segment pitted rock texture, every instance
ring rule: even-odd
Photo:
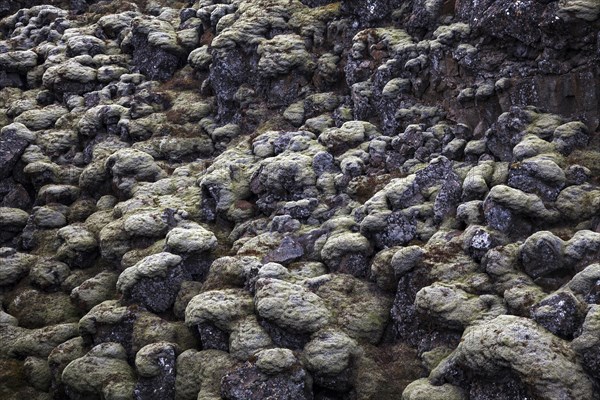
[[[0,0],[0,399],[137,400],[289,399],[293,400],[600,399],[600,13],[598,0],[523,1],[503,0],[113,0]]]

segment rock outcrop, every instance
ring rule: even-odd
[[[597,0],[525,1],[499,0],[175,0],[50,0],[0,1],[0,399],[175,399],[180,400],[473,399],[598,399],[600,353],[600,6]]]

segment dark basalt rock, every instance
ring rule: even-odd
[[[583,364],[587,371],[598,380],[600,378],[600,374],[598,373],[600,366],[600,345],[596,345],[590,348],[589,348],[582,354]]]
[[[533,278],[537,278],[559,270],[564,267],[563,250],[564,245],[561,239],[553,235],[549,232],[540,232],[527,239],[523,245],[521,252],[521,262],[526,273]]]
[[[315,388],[315,392],[324,389],[325,389],[334,393],[339,394],[344,394],[350,392],[352,389],[352,371],[349,369],[333,376],[327,376],[321,375],[317,376],[313,376],[313,384]]]
[[[556,335],[566,339],[571,339],[582,324],[585,316],[584,308],[580,301],[571,294],[566,292],[563,292],[552,295],[540,302],[534,305],[531,309],[532,318],[541,325]]]
[[[142,278],[129,290],[124,293],[126,302],[132,302],[140,304],[152,311],[159,313],[164,312],[171,308],[175,301],[179,290],[184,279],[184,276],[181,265],[169,270],[164,278]]]
[[[489,0],[480,2],[461,0],[457,2],[458,15],[470,22],[474,28],[485,34],[501,40],[517,40],[526,45],[534,45],[540,40],[542,33],[539,27],[545,16],[544,13],[548,6],[538,1],[516,3],[509,1],[493,1]]]
[[[367,237],[372,237],[375,243],[378,248],[387,248],[406,244],[415,238],[416,232],[416,221],[406,216],[400,211],[396,211],[391,213],[386,217],[384,227],[381,231],[369,232],[363,232]],[[357,271],[360,274],[360,267]]]
[[[517,143],[519,143],[524,134],[523,129],[532,121],[531,114],[522,109],[516,107],[511,109],[508,114],[504,114],[502,118],[495,123],[486,134],[486,144],[489,151],[495,156],[502,161],[512,161],[512,150]]]
[[[333,0],[301,0],[302,3],[310,7],[319,7],[325,5],[336,2]]]
[[[210,323],[202,323],[197,325],[198,332],[200,336],[200,339],[203,349],[212,349],[224,351],[229,351],[229,334]]]
[[[531,396],[524,385],[517,376],[509,372],[501,373],[493,379],[482,379],[475,377],[470,385],[469,398],[475,400],[526,400],[532,397]]]
[[[421,270],[416,270],[406,274],[399,279],[396,295],[391,311],[391,315],[394,326],[394,332],[397,339],[404,341],[413,346],[417,346],[426,335],[426,331],[422,328],[414,302],[417,293],[420,289],[428,284],[426,274]]]
[[[363,278],[367,276],[369,263],[369,257],[362,253],[354,253],[350,252],[341,257],[336,263],[330,265],[330,269],[335,272],[348,274],[352,275],[356,277]]]
[[[218,104],[219,118],[224,121],[230,121],[234,117],[237,108],[234,101],[234,96],[240,86],[245,83],[250,71],[249,64],[253,64],[252,56],[241,49],[236,48],[221,52],[216,52],[213,56],[213,60],[211,65],[209,78],[213,91],[216,95]]]
[[[586,293],[585,300],[586,303],[591,304],[600,304],[600,280],[593,285],[588,293]]]
[[[183,257],[182,266],[183,275],[185,280],[192,280],[202,282],[205,280],[209,272],[210,266],[212,264],[213,260],[212,256],[206,252],[198,254],[193,254],[187,255]]]
[[[0,181],[0,199],[1,197],[0,207],[20,208],[26,210],[30,208],[32,204],[31,198],[29,193],[23,185],[14,181],[10,177]]]
[[[402,5],[402,1],[398,0],[346,0],[342,2],[343,8],[358,18],[364,24],[372,23],[389,17],[392,11]]]
[[[174,348],[170,346],[165,349],[156,357],[156,363],[159,370],[153,377],[140,377],[137,382],[133,394],[134,399],[139,400],[153,399],[160,400],[169,400],[175,398],[176,356]]]
[[[114,324],[102,323],[97,324],[95,333],[89,336],[82,332],[82,337],[85,343],[96,345],[103,343],[114,342],[121,344],[126,350],[128,352],[128,356],[133,359],[135,354],[132,354],[133,344],[133,327],[137,316],[134,310],[128,310],[127,314],[120,320],[115,322]]]
[[[3,131],[0,137],[0,180],[13,175],[13,169],[17,163],[28,144],[28,141],[19,136],[15,130],[8,129]]]
[[[555,201],[564,185],[564,183],[559,180],[553,181],[538,177],[540,171],[526,163],[523,165],[516,165],[512,166],[509,173],[508,184],[525,192],[537,194],[541,198],[547,201]]]
[[[228,400],[255,400],[273,398],[284,400],[308,400],[313,399],[306,371],[300,368],[298,368],[290,373],[271,376],[261,372],[257,367],[249,363],[247,363],[228,373],[223,377],[221,387],[221,393],[224,398]]]
[[[441,188],[434,201],[434,221],[439,223],[447,217],[451,215],[455,215],[457,207],[460,203],[462,192],[462,184],[458,176],[452,172],[447,175]]]
[[[301,350],[310,340],[310,335],[296,332],[292,332],[278,326],[264,319],[260,318],[259,323],[270,336],[276,346],[284,348],[288,348],[294,350]]]
[[[133,62],[139,71],[153,80],[165,81],[172,77],[175,72],[181,64],[181,58],[175,54],[170,53],[164,50],[156,48],[149,43],[146,35],[140,34],[135,34],[132,41],[133,51]]]
[[[264,263],[273,262],[284,264],[292,262],[300,258],[304,255],[304,251],[302,245],[296,240],[291,237],[285,236],[281,242],[280,246],[267,254],[263,260]]]

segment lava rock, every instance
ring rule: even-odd
[[[181,267],[181,257],[165,252],[149,256],[138,263],[122,272],[117,281],[117,290],[123,293],[128,301],[133,301],[138,302],[156,312],[162,312],[172,307],[180,287],[183,280],[183,273]]]

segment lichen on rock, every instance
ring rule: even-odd
[[[308,399],[596,399],[599,385],[600,209],[599,5],[596,0],[525,1],[495,0],[155,0],[141,1],[69,0],[0,0],[0,343],[0,397],[10,399]]]

